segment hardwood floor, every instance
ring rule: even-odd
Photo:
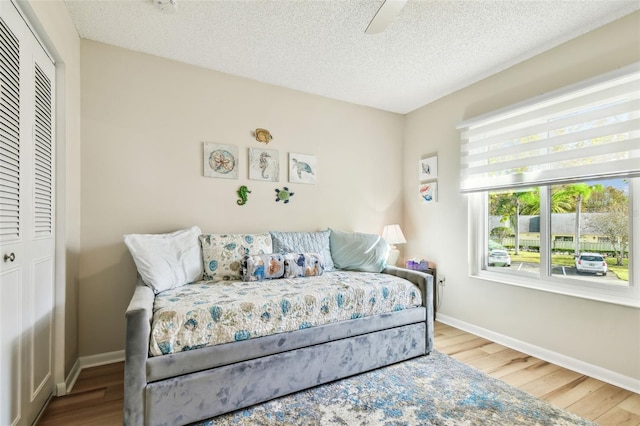
[[[546,362],[449,326],[435,322],[435,346],[438,351],[449,355],[488,374],[580,416],[604,426],[640,426],[640,395],[619,388]],[[41,426],[109,426],[122,424],[123,390],[123,373],[124,365],[122,362],[83,370],[69,395],[52,399],[37,424]]]
[[[604,426],[640,426],[640,395],[560,367],[441,323],[436,322],[434,332],[435,348],[439,351],[538,397],[556,406],[563,408],[584,418]]]
[[[53,397],[36,425],[40,426],[101,426],[122,425],[123,398],[124,392],[123,384],[124,370],[124,362],[119,362],[82,370],[78,379],[68,395],[61,397]]]

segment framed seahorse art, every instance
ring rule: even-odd
[[[277,182],[279,181],[280,170],[279,161],[279,154],[278,150],[269,149],[249,148],[249,179],[254,180]]]

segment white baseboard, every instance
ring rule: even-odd
[[[78,377],[81,371],[79,358],[74,364],[71,370],[66,378],[64,382],[56,384],[55,395],[59,397],[65,395],[70,392]]]
[[[125,350],[116,351],[100,354],[82,357],[79,358],[81,369],[89,368],[112,363],[124,361],[125,357]]]
[[[124,349],[119,351],[116,351],[107,353],[81,357],[76,361],[64,383],[60,383],[56,384],[56,396],[64,396],[71,391],[81,372],[84,369],[112,363],[124,361],[125,357]]]
[[[437,321],[468,332],[500,344],[543,360],[616,386],[636,393],[640,393],[640,380],[564,355],[535,345],[494,332],[440,313],[437,313]]]

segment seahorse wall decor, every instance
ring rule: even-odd
[[[237,191],[237,195],[238,193],[239,198],[237,201],[238,206],[239,205],[245,205],[247,201],[248,197],[248,194],[252,192],[247,188],[247,186],[242,185]]]

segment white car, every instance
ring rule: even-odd
[[[507,267],[511,266],[511,260],[510,256],[506,250],[494,249],[489,252],[488,263],[489,266],[493,266],[498,265],[507,266]]]
[[[599,273],[606,275],[608,268],[606,261],[602,255],[595,253],[582,253],[577,257],[575,259],[575,265],[577,273],[586,273],[586,272],[598,274]]]

